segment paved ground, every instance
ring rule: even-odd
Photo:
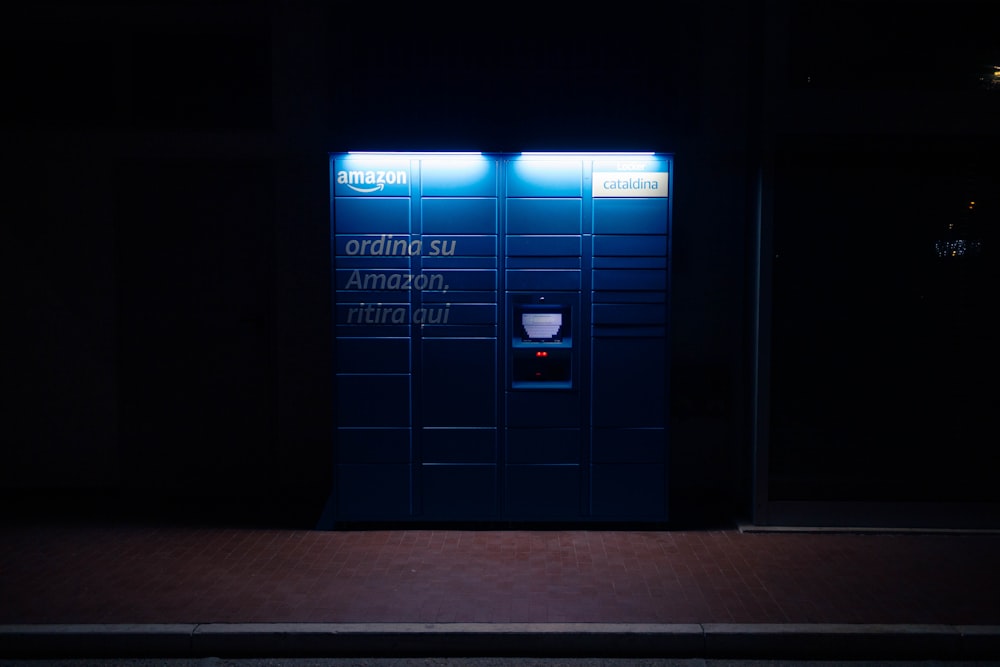
[[[0,545],[0,623],[380,623],[823,623],[1000,624],[1000,535],[878,534],[762,534],[728,530],[666,532],[562,530],[545,531],[391,530],[336,532],[108,523],[43,523],[5,527]]]
[[[513,639],[541,655],[560,646],[541,637],[563,637],[564,643],[608,647],[608,657],[647,645],[656,657],[728,657],[711,653],[730,646],[730,657],[756,657],[764,640],[791,646],[802,640],[821,649],[815,657],[828,657],[837,650],[891,636],[913,649],[913,654],[881,657],[1000,658],[1000,534],[838,533],[756,533],[738,529],[663,531],[625,530],[452,530],[444,529],[321,531],[113,521],[45,521],[6,522],[0,528],[0,647],[53,645],[53,631],[70,638],[97,628],[108,647],[130,627],[134,635],[174,636],[186,652],[199,645],[217,656],[239,636],[286,647],[333,646],[331,638],[368,638],[372,647],[410,646],[415,637],[436,636],[439,642],[475,635],[488,653],[511,653]],[[655,652],[687,646],[670,656]]]

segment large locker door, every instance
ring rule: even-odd
[[[666,517],[667,385],[668,230],[669,210],[667,197],[595,197],[593,201],[592,344],[591,374],[592,456],[592,509],[594,518],[609,520],[662,519]]]
[[[479,157],[421,160],[420,237],[423,244],[419,259],[428,287],[417,292],[424,315],[414,333],[419,354],[417,410],[419,477],[419,516],[426,520],[489,520],[498,518],[498,397],[500,353],[497,345],[499,246],[497,159]]]
[[[509,519],[539,521],[578,520],[584,514],[586,485],[583,469],[585,439],[578,350],[546,348],[544,343],[518,350],[513,346],[525,338],[523,318],[533,307],[540,316],[558,317],[562,327],[560,342],[571,340],[578,346],[583,278],[583,160],[578,157],[534,159],[522,156],[506,160],[505,257],[507,336],[505,511]],[[569,368],[550,378],[542,365],[521,372],[519,366],[535,359],[534,354],[552,356],[567,354]],[[527,361],[514,355],[530,355]]]
[[[408,253],[411,218],[408,182],[378,196],[350,190],[334,198],[332,248],[336,302],[334,327],[336,438],[335,496],[338,516],[343,520],[384,520],[410,516],[412,500],[412,369],[410,316],[412,307],[410,292],[393,288],[412,278],[412,263]],[[393,170],[409,173],[408,161],[392,161]]]

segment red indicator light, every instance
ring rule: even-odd
[[[538,357],[547,357],[548,353],[547,351],[536,351],[535,356]]]

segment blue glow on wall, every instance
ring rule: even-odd
[[[504,521],[529,522],[664,521],[667,517],[667,450],[668,334],[672,155],[652,153],[351,153],[330,155],[335,397],[334,478],[327,523],[423,521]]]

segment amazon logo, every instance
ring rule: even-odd
[[[371,193],[383,191],[387,185],[403,185],[407,184],[408,175],[406,170],[340,170],[336,172],[336,183],[347,187],[359,193]]]

